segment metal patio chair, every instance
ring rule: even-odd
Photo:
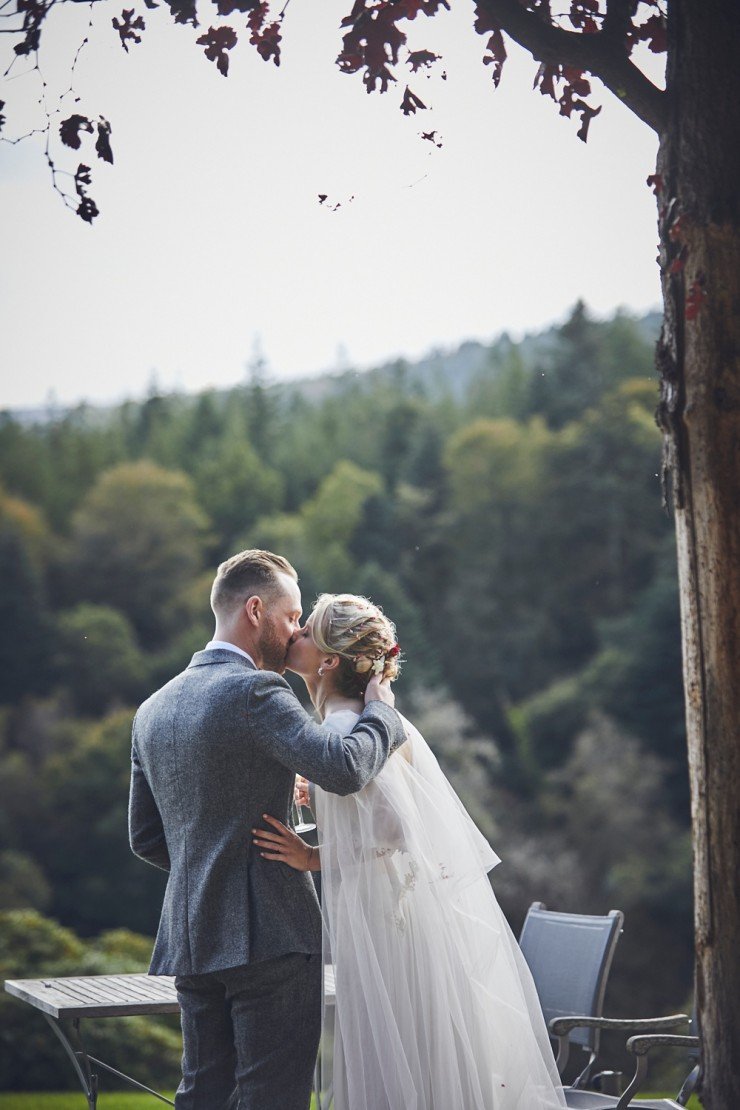
[[[548,910],[543,903],[535,902],[529,908],[519,939],[520,947],[532,974],[548,1029],[554,1019],[574,1017],[601,1018],[606,985],[617,943],[622,931],[624,916],[620,910],[612,910],[605,916],[566,913]],[[569,1057],[571,1046],[576,1046],[589,1055],[587,1061],[572,1085],[576,1089],[587,1086],[593,1073],[599,1051],[600,1027],[578,1025],[558,1039],[557,1067],[562,1076]]]
[[[598,1092],[586,1090],[573,1091],[573,1098],[566,1089],[568,1106],[578,1110],[679,1110],[686,1105],[697,1084],[701,1074],[700,1053],[700,1042],[698,1036],[649,1032],[631,1036],[627,1042],[627,1049],[637,1058],[635,1074],[622,1095],[617,1097]],[[647,1074],[647,1054],[652,1048],[664,1046],[683,1047],[688,1050],[693,1066],[675,1099],[671,1098],[633,1098],[644,1085]],[[643,1024],[654,1029],[663,1021],[662,1029],[668,1027],[668,1023],[672,1023],[674,1027],[689,1020],[686,1015],[676,1015],[663,1019],[646,1019]],[[635,1021],[616,1021],[608,1019],[591,1019],[600,1024],[601,1028],[613,1028],[634,1029],[639,1023]],[[550,1025],[554,1032],[566,1035],[572,1030],[575,1019],[556,1019]]]
[[[543,903],[532,903],[520,934],[520,946],[532,973],[549,1032],[558,1043],[557,1068],[562,1077],[573,1046],[588,1054],[587,1062],[570,1086],[565,1087],[566,1103],[571,1110],[625,1110],[630,1104],[624,1097],[638,1089],[631,1083],[621,1099],[596,1091],[593,1086],[604,1073],[594,1074],[602,1030],[620,1030],[654,1034],[674,1029],[688,1021],[687,1015],[681,1014],[655,1019],[609,1019],[602,1016],[605,989],[616,945],[622,930],[624,915],[615,909],[604,916],[573,914],[547,910]],[[650,1110],[650,1103],[638,1102],[635,1106]]]

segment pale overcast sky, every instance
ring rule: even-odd
[[[384,96],[366,94],[360,78],[341,75],[333,63],[341,43],[339,23],[351,0],[293,0],[286,14],[282,65],[265,64],[245,39],[231,54],[231,72],[225,80],[193,41],[202,31],[173,25],[165,7],[152,12],[137,4],[148,24],[142,44],[124,53],[110,21],[121,5],[95,4],[90,44],[79,56],[74,84],[81,101],[67,110],[111,120],[114,167],[97,161],[88,135],[79,153],[55,145],[59,163],[75,169],[78,160],[93,166],[92,194],[102,212],[91,228],[66,209],[52,188],[37,140],[0,148],[3,262],[0,304],[2,371],[0,407],[42,405],[53,390],[58,402],[107,401],[144,395],[154,375],[161,388],[191,390],[239,383],[258,343],[275,378],[295,377],[347,363],[363,367],[400,354],[412,357],[471,338],[488,340],[505,329],[517,335],[561,319],[579,295],[601,316],[621,305],[640,313],[659,304],[654,198],[644,180],[654,169],[657,144],[654,134],[601,88],[591,98],[604,105],[585,144],[576,138],[577,122],[560,117],[556,106],[531,88],[536,66],[513,45],[498,91],[481,61],[485,40],[472,31],[472,3],[458,0],[453,12],[412,23],[410,45],[442,53],[434,76],[410,75],[408,84],[433,109],[407,118],[398,110],[404,82]],[[43,39],[42,62],[51,95],[62,93],[91,9],[79,4],[60,4],[52,12]],[[38,121],[39,75],[30,73],[0,87],[10,138]],[[419,138],[421,129],[441,133],[442,150]],[[343,206],[334,212],[318,204],[319,192]],[[215,22],[202,4],[202,30]]]

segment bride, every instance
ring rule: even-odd
[[[566,1106],[533,980],[486,877],[499,860],[465,810],[417,728],[403,718],[407,739],[372,782],[358,793],[342,797],[311,787],[321,846],[313,848],[275,818],[266,817],[270,830],[255,830],[255,842],[264,856],[302,870],[321,870],[326,963],[334,964],[336,1007],[331,1053],[325,1044],[321,1059],[330,1057],[335,1110],[555,1110]],[[304,679],[312,701],[327,727],[346,732],[361,711],[363,691],[373,673],[394,680],[400,668],[395,628],[379,607],[359,596],[323,594],[290,647],[287,666]]]

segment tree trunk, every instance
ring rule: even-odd
[[[665,319],[657,356],[662,377],[659,418],[664,430],[664,469],[675,509],[681,601],[685,691],[694,838],[696,994],[704,1061],[703,1103],[707,1110],[736,1110],[740,1105],[740,5],[736,0],[670,0],[667,85],[670,118],[660,144],[658,193]]]

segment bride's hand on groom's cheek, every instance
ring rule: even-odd
[[[312,854],[311,848],[299,836],[277,819],[264,813],[262,818],[272,827],[268,830],[252,828],[253,843],[258,847],[263,858],[281,862],[299,871],[305,871],[310,869]]]

